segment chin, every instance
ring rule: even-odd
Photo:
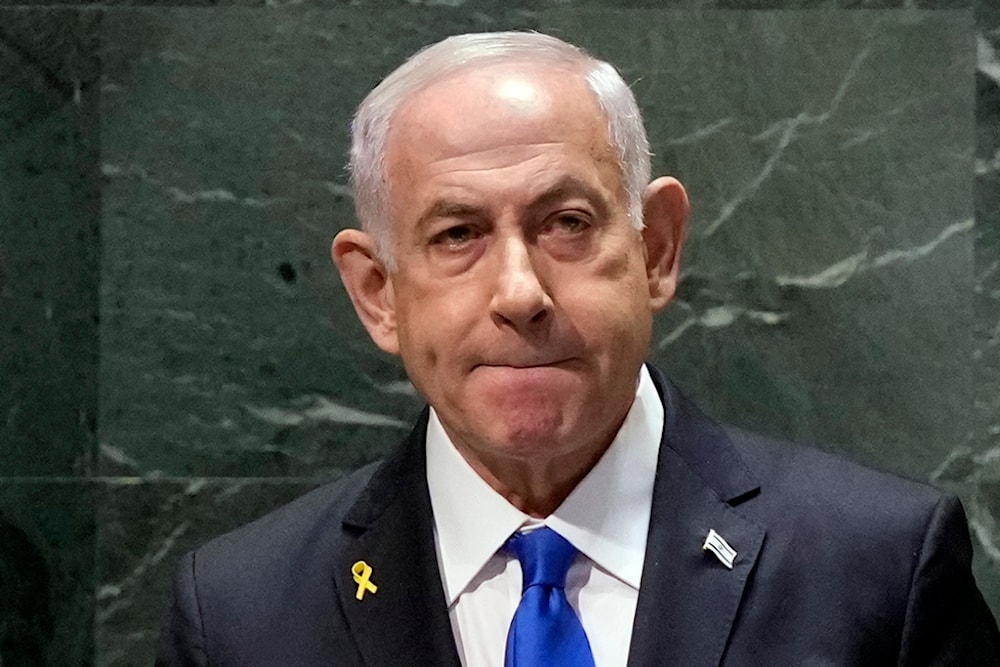
[[[540,414],[536,413],[528,415],[522,413],[505,417],[501,412],[497,414],[493,424],[504,424],[504,430],[494,441],[498,449],[504,450],[513,457],[528,459],[550,456],[558,453],[569,439],[566,432],[564,415],[560,413],[552,413]]]

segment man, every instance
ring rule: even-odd
[[[359,471],[187,555],[178,565],[158,665],[884,665],[1000,665],[1000,638],[971,575],[969,537],[958,501],[933,489],[715,424],[699,413],[658,370],[644,366],[654,314],[674,296],[688,204],[683,187],[673,178],[650,179],[648,146],[634,98],[613,68],[548,35],[500,33],[451,37],[420,53],[387,77],[360,106],[354,125],[351,172],[362,230],[344,230],[333,240],[333,257],[362,322],[379,348],[401,357],[411,381],[430,404],[405,442],[382,463]]]

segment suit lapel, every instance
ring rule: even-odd
[[[759,489],[720,427],[699,413],[657,370],[649,369],[663,397],[666,419],[661,446],[646,555],[628,665],[632,667],[666,664],[717,666],[721,661],[747,581],[753,569],[764,538],[764,528],[743,517],[733,506],[750,500]],[[709,530],[716,530],[737,553],[732,570],[726,567],[715,555],[702,549]]]
[[[628,664],[632,667],[667,664],[719,665],[747,582],[764,539],[764,528],[742,516],[734,507],[756,496],[759,489],[720,427],[703,416],[654,367],[649,370],[663,398],[666,418],[652,506],[650,530]],[[333,581],[346,620],[367,665],[428,664],[445,667],[460,667],[439,573],[434,545],[433,517],[427,488],[424,448],[426,409],[406,442],[381,465],[344,520],[344,530],[354,537],[337,557]],[[722,536],[737,552],[732,571],[702,547],[710,528]],[[370,582],[378,587],[376,593],[366,592],[359,601],[352,569],[360,560],[371,568]]]
[[[407,441],[381,465],[344,520],[344,530],[356,536],[338,556],[333,579],[344,615],[366,664],[373,666],[409,664],[459,667],[459,660],[449,619],[435,551],[432,513],[426,482],[424,447],[427,414],[425,410]],[[377,587],[376,593],[367,591],[358,599],[359,585],[354,577],[354,568],[364,570],[359,561],[371,568],[370,583]]]

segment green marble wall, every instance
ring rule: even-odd
[[[7,665],[150,665],[169,569],[182,551],[381,455],[421,406],[396,362],[371,348],[327,259],[332,234],[354,222],[344,169],[349,113],[367,90],[411,51],[450,32],[516,27],[555,31],[619,65],[646,111],[658,171],[673,173],[687,184],[694,208],[679,300],[658,321],[653,358],[718,418],[822,446],[863,462],[942,485],[963,495],[974,531],[977,576],[995,611],[1000,609],[1000,9],[995,2],[735,2],[366,2],[254,2],[207,7],[201,2],[0,5],[0,664]]]

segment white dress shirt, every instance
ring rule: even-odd
[[[521,596],[521,568],[516,559],[499,550],[510,535],[523,526],[541,523],[558,532],[581,552],[568,571],[566,594],[587,633],[597,667],[624,667],[626,663],[644,559],[656,465],[664,421],[663,405],[647,371],[643,366],[632,406],[609,449],[554,513],[539,522],[517,509],[479,477],[452,444],[432,409],[427,431],[427,479],[434,516],[436,551],[451,622],[462,664],[468,667],[499,667],[503,665],[507,632]]]

